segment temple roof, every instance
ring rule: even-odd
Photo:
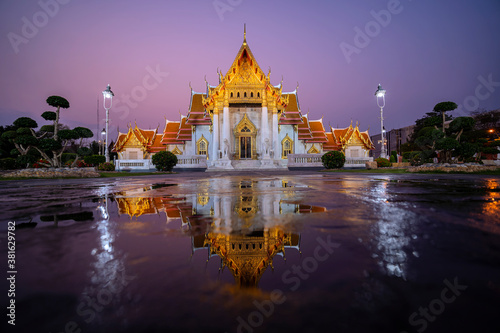
[[[246,31],[243,42],[232,64],[224,76],[221,71],[218,72],[219,78],[219,83],[215,88],[207,83],[207,95],[203,97],[203,105],[206,109],[216,104],[216,101],[222,101],[227,102],[227,91],[228,86],[251,86],[257,89],[262,89],[266,92],[267,96],[260,96],[260,98],[269,98],[274,101],[281,107],[286,107],[288,103],[286,96],[282,96],[282,85],[274,86],[270,83],[270,75],[271,71],[266,75],[259,66],[246,40]],[[244,102],[243,95],[241,100]]]
[[[177,122],[173,121],[166,120],[166,122],[161,143],[164,145],[177,144],[183,144],[183,141],[181,141],[177,140],[177,136],[179,131],[180,126],[180,122],[178,120]]]
[[[187,117],[183,116],[182,117],[179,130],[176,139],[180,141],[191,141],[192,139],[192,130],[191,125],[187,124]]]
[[[325,134],[325,130],[323,124],[322,119],[318,119],[320,120],[309,121],[309,125],[312,135],[312,139],[307,140],[308,143],[324,143],[328,141],[326,136]]]
[[[301,140],[307,140],[312,139],[312,134],[311,130],[309,126],[308,115],[304,115],[303,117],[302,115],[302,123],[298,125],[298,139]]]
[[[300,111],[300,107],[298,101],[297,91],[287,93],[283,93],[283,97],[284,96],[288,98],[288,104],[285,108],[280,118],[279,123],[281,125],[288,125],[303,124],[302,116]]]
[[[353,141],[357,141],[362,143],[366,149],[372,150],[375,149],[373,143],[369,137],[368,130],[363,132],[359,131],[359,127],[358,123],[354,128],[351,123],[350,127],[344,128],[331,128],[332,138],[336,143],[339,146],[343,149],[350,143]]]
[[[328,141],[325,143],[323,143],[323,150],[326,151],[330,151],[334,150],[339,151],[342,149],[342,145],[338,143],[336,139],[334,134],[332,132],[328,132],[324,134],[326,135]]]
[[[203,98],[206,97],[206,94],[198,93],[191,91],[191,96],[190,105],[187,117],[187,124],[192,125],[212,125],[211,118],[207,114],[204,106],[203,105]]]
[[[112,151],[119,152],[128,144],[130,144],[136,147],[139,146],[150,151],[160,151],[158,150],[161,146],[161,136],[163,135],[157,133],[157,129],[153,130],[146,130],[138,128],[136,123],[135,127],[129,127],[128,133],[119,133],[117,140],[112,150]]]

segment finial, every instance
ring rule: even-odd
[[[189,87],[191,90],[192,91],[193,90],[191,85],[191,81],[189,81]]]
[[[297,81],[296,91],[297,89],[298,91],[299,86],[299,82]]]
[[[247,44],[246,39],[246,22],[244,25],[244,39],[243,44],[246,45]]]

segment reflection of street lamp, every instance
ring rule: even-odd
[[[375,95],[377,99],[377,104],[380,108],[381,131],[381,152],[380,157],[385,158],[386,158],[385,135],[385,129],[383,123],[384,118],[383,117],[383,109],[385,105],[385,96],[386,90],[382,89],[381,85],[379,83],[377,90],[376,89]]]
[[[110,160],[108,148],[108,139],[109,111],[110,107],[111,109],[112,103],[112,99],[114,95],[114,94],[111,90],[110,85],[108,84],[106,89],[102,92],[104,99],[103,101],[104,107],[106,111],[106,117],[105,138],[105,150],[106,162],[110,162]],[[107,102],[106,102],[109,98],[109,106],[107,106]]]

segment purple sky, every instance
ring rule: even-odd
[[[342,127],[358,120],[363,131],[369,126],[371,135],[380,132],[379,111],[373,94],[380,82],[386,90],[385,127],[389,129],[410,125],[438,102],[452,100],[463,107],[453,115],[465,115],[479,107],[487,110],[500,108],[500,0],[409,0],[309,1],[191,0],[187,1],[75,0],[2,0],[0,4],[0,75],[0,125],[10,124],[19,116],[30,116],[41,125],[48,124],[39,115],[50,108],[44,101],[49,95],[59,95],[68,99],[72,107],[63,111],[61,121],[70,126],[85,126],[96,132],[97,125],[96,104],[99,97],[100,118],[104,117],[101,92],[109,82],[116,96],[111,113],[114,137],[117,125],[123,133],[128,123],[136,121],[141,128],[163,128],[164,118],[179,120],[179,111],[186,115],[190,98],[189,81],[195,91],[205,91],[204,75],[211,84],[217,84],[217,67],[226,73],[243,40],[243,23],[247,23],[247,41],[261,68],[266,72],[270,66],[272,84],[278,84],[283,76],[284,91],[293,91],[299,81],[300,104],[303,114],[310,110],[310,119],[324,118],[324,123]],[[158,71],[156,79],[149,72]]]

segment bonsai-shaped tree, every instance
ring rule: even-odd
[[[455,110],[458,107],[457,104],[453,102],[448,101],[446,102],[442,102],[435,105],[433,111],[438,112],[440,112],[442,116],[442,132],[445,133],[445,113],[449,111]]]
[[[91,155],[91,149],[82,147],[83,143],[83,139],[92,137],[93,133],[90,129],[83,127],[77,127],[72,130],[68,129],[60,129],[59,118],[59,113],[61,108],[69,108],[69,103],[65,98],[58,96],[51,96],[46,99],[48,104],[57,108],[56,111],[46,111],[41,116],[46,120],[53,121],[53,125],[43,125],[38,133],[33,130],[38,127],[37,123],[33,119],[25,117],[18,118],[13,124],[17,127],[16,131],[5,132],[3,136],[7,137],[13,141],[21,156],[27,155],[30,150],[34,149],[39,152],[42,157],[46,162],[40,162],[40,164],[49,167],[61,167],[61,163],[62,155],[69,145],[76,140],[80,139],[77,150],[77,155],[72,166],[76,165],[80,156]]]

